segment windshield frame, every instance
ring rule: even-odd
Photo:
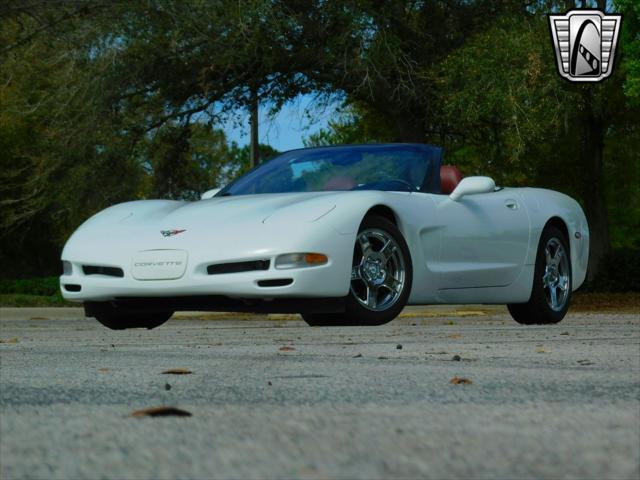
[[[289,150],[281,153],[275,157],[252,168],[220,190],[214,197],[232,196],[276,194],[276,192],[241,194],[233,194],[228,191],[240,181],[249,175],[286,155],[297,152],[306,151],[315,151],[320,152],[324,150],[341,149],[349,149],[369,151],[378,149],[383,150],[395,149],[400,150],[412,149],[422,151],[427,155],[431,155],[431,163],[427,167],[421,184],[412,192],[427,193],[440,193],[440,167],[444,153],[444,149],[438,146],[429,144],[407,143],[385,143],[377,144],[368,144],[344,145],[313,147]],[[390,191],[407,192],[407,189],[393,190],[379,190],[372,188],[362,190],[377,191]],[[325,192],[338,191],[354,191],[352,190],[321,190]],[[313,192],[280,192],[283,193],[317,193],[318,191]]]

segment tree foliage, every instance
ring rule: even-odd
[[[616,0],[615,4],[624,16],[621,38],[623,61],[623,67],[625,75],[625,82],[624,84],[625,94],[634,106],[640,107],[640,3],[635,0]]]

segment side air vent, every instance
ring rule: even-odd
[[[101,275],[124,278],[124,273],[122,269],[118,267],[99,266],[91,265],[83,265],[82,268],[85,275]]]
[[[256,260],[254,261],[237,262],[218,264],[214,264],[207,266],[207,273],[210,275],[247,272],[252,271],[263,271],[269,269],[270,261],[268,260]]]
[[[258,283],[257,281],[259,287],[280,287],[289,285],[293,283],[293,279],[289,278],[284,278],[282,279],[259,280]]]
[[[71,292],[77,292],[81,291],[81,285],[75,284],[65,284],[64,287],[65,290]]]

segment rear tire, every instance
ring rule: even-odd
[[[350,293],[345,299],[345,312],[329,314],[302,314],[303,319],[311,326],[375,326],[385,324],[397,317],[406,304],[411,291],[413,271],[409,249],[399,229],[389,220],[380,216],[372,215],[365,218],[360,226],[354,250]]]
[[[120,330],[136,328],[140,328],[153,329],[165,323],[173,315],[173,311],[166,311],[147,313],[143,312],[139,313],[133,312],[129,310],[125,311],[107,302],[103,303],[91,303],[90,308],[86,308],[87,316],[94,316],[98,322],[110,329],[115,330]]]
[[[555,226],[548,226],[543,231],[539,244],[536,259],[531,297],[527,303],[507,305],[509,312],[515,321],[523,325],[546,324],[554,324],[560,322],[568,311],[572,293],[572,275],[568,240],[563,232]]]

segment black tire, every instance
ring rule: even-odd
[[[514,320],[520,324],[529,325],[555,324],[561,321],[567,313],[570,303],[572,292],[572,273],[571,269],[570,252],[568,245],[568,240],[563,232],[555,226],[550,225],[545,228],[541,236],[537,251],[531,297],[527,303],[507,305],[509,311]],[[565,285],[566,290],[559,290],[566,293],[560,308],[552,308],[552,302],[549,287],[545,286],[545,275],[547,271],[547,259],[546,250],[548,245],[552,245],[557,241],[562,247],[567,260],[565,268],[568,279]]]
[[[364,307],[356,298],[353,286],[345,300],[345,312],[330,314],[302,314],[303,319],[311,326],[375,326],[385,324],[397,317],[406,304],[411,291],[413,271],[409,249],[400,231],[392,222],[385,218],[377,215],[370,215],[365,218],[360,226],[358,235],[368,230],[375,229],[383,232],[393,239],[397,248],[396,252],[402,256],[402,266],[404,270],[403,280],[399,294],[388,308],[379,311],[375,311]],[[354,261],[353,266],[357,267],[359,247],[357,240],[354,249]]]
[[[115,330],[119,330],[139,328],[153,329],[165,323],[174,313],[170,311],[166,311],[147,313],[143,312],[139,313],[135,312],[122,310],[110,303],[95,303],[91,304],[90,308],[86,308],[87,316],[94,316],[98,322],[110,329]]]

